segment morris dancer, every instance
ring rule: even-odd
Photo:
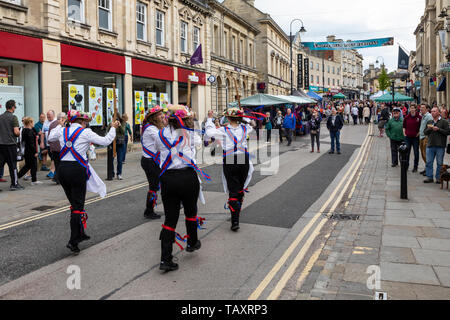
[[[68,120],[71,124],[70,127],[65,127],[63,118],[59,124],[49,135],[49,141],[59,141],[62,149],[60,154],[61,162],[58,171],[58,175],[60,182],[71,205],[71,218],[70,222],[71,232],[71,237],[67,246],[76,256],[80,251],[78,244],[83,241],[91,238],[85,234],[87,215],[85,209],[85,198],[87,190],[97,192],[104,196],[106,193],[106,188],[103,183],[89,164],[86,154],[89,149],[91,143],[105,146],[111,144],[115,138],[116,134],[116,130],[120,124],[117,120],[113,125],[108,134],[104,137],[99,136],[90,129],[85,129],[91,120],[90,114],[74,110],[70,110],[68,116]],[[101,190],[103,186],[105,190]]]
[[[143,151],[143,156],[141,160],[141,165],[146,174],[149,185],[149,192],[147,196],[146,209],[144,215],[147,219],[158,219],[162,217],[154,212],[154,208],[156,207],[157,197],[160,181],[159,176],[161,172],[160,165],[160,153],[156,151],[155,143],[158,136],[159,131],[164,127],[165,117],[163,110],[160,106],[156,106],[151,109],[145,118],[143,123],[143,127],[141,136],[141,140]]]
[[[240,214],[244,198],[244,195],[251,180],[254,169],[250,159],[247,144],[247,138],[249,134],[253,129],[250,124],[243,124],[245,115],[243,111],[236,108],[231,108],[224,112],[224,116],[226,116],[229,122],[228,126],[216,128],[211,118],[208,118],[205,127],[207,137],[213,137],[222,142],[224,163],[223,161],[223,172],[222,177],[225,193],[229,193],[228,206],[231,212],[231,230],[237,232],[240,228],[239,224]]]
[[[201,248],[201,243],[198,239],[197,230],[203,224],[203,219],[197,216],[197,202],[201,192],[198,172],[205,180],[210,180],[209,176],[199,169],[195,162],[196,146],[201,146],[202,140],[194,131],[194,122],[189,111],[183,106],[171,106],[168,111],[169,121],[169,126],[163,129],[156,135],[152,132],[153,137],[156,141],[156,150],[160,152],[161,164],[161,172],[160,176],[162,201],[164,206],[165,220],[160,236],[162,253],[161,258],[160,270],[173,271],[178,269],[178,264],[174,263],[172,253],[174,241],[182,249],[182,246],[175,239],[185,242],[187,238],[187,252],[193,252]],[[175,231],[180,213],[181,204],[183,205],[186,218],[186,224],[187,236],[182,237]]]

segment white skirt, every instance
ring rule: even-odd
[[[88,179],[87,184],[87,191],[99,194],[100,198],[105,198],[107,193],[106,185],[96,173],[95,171],[89,163],[89,169],[91,173],[91,177]]]

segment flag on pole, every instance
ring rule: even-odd
[[[202,50],[202,46],[201,43],[193,54],[190,60],[190,64],[192,65],[201,64],[203,63]]]
[[[404,69],[408,70],[409,66],[409,57],[407,53],[399,46],[398,66],[398,69]]]

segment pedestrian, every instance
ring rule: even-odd
[[[74,254],[78,254],[80,251],[78,244],[83,241],[91,239],[85,233],[87,217],[85,209],[85,200],[87,188],[91,191],[102,193],[101,191],[90,188],[90,183],[95,182],[96,185],[102,184],[104,185],[88,162],[87,153],[90,147],[91,143],[104,146],[111,144],[116,135],[116,131],[120,124],[118,121],[112,124],[112,128],[105,137],[99,136],[90,129],[86,128],[89,123],[92,119],[89,113],[82,112],[75,110],[70,110],[67,117],[71,127],[66,127],[64,118],[61,117],[56,128],[52,130],[48,138],[50,142],[59,141],[61,148],[60,160],[61,160],[58,170],[58,179],[71,205],[71,216],[70,221],[71,235],[67,246]],[[106,186],[105,188],[103,192],[106,193]]]
[[[46,177],[50,179],[54,179],[55,170],[55,166],[51,151],[50,152],[50,147],[48,139],[49,129],[50,131],[50,126],[53,122],[57,122],[55,112],[54,110],[49,110],[47,113],[47,120],[44,122],[42,130],[44,135],[44,148],[45,154],[46,154],[50,157],[51,163],[50,169],[48,169],[45,165],[45,170],[41,167],[41,171],[46,171],[50,171],[49,172]]]
[[[267,143],[270,143],[271,139],[271,134],[273,126],[270,115],[270,112],[267,112],[263,122],[264,127],[267,133]]]
[[[201,147],[202,141],[194,130],[194,121],[188,109],[183,106],[172,106],[168,108],[169,126],[162,129],[156,137],[154,132],[153,137],[156,141],[156,151],[160,152],[161,166],[160,178],[162,199],[164,207],[165,219],[160,236],[161,244],[161,261],[159,269],[167,272],[177,270],[179,266],[173,262],[173,243],[177,243],[175,239],[182,240],[187,239],[186,251],[191,253],[201,248],[201,243],[198,238],[197,229],[202,223],[202,219],[196,216],[198,212],[197,203],[200,195],[202,199],[199,179],[197,172],[201,174],[206,180],[211,179],[195,164],[196,147]],[[184,208],[185,220],[187,235],[183,238],[176,233],[176,228],[180,214],[181,204]]]
[[[390,140],[391,149],[392,163],[392,167],[397,167],[399,163],[399,154],[398,150],[399,148],[405,140],[405,137],[403,131],[403,120],[400,116],[401,112],[401,108],[393,108],[393,117],[387,122],[386,127],[386,134]]]
[[[386,123],[389,121],[390,116],[389,111],[385,104],[381,104],[381,108],[380,117],[378,125],[379,130],[380,134],[380,137],[383,137],[383,135],[385,128]]]
[[[58,170],[60,162],[60,155],[61,147],[59,141],[52,141],[54,142],[49,142],[50,151],[50,155],[54,162],[54,175],[52,180],[58,184],[59,184],[58,175]],[[57,120],[52,122],[49,127],[49,135],[61,122],[65,123],[67,119],[66,113],[62,112],[57,115]]]
[[[118,116],[118,120],[120,124],[116,131],[116,149],[117,159],[116,157],[117,163],[117,180],[123,180],[122,174],[123,166],[123,161],[125,154],[126,151],[125,146],[125,135],[126,123],[123,118],[119,114]],[[114,167],[113,168],[112,177],[114,177],[115,176]]]
[[[407,158],[408,160],[407,168],[409,168],[409,163],[411,151],[412,148],[414,151],[414,167],[412,171],[414,173],[418,171],[419,157],[420,132],[420,127],[422,119],[422,116],[417,112],[417,108],[415,104],[411,104],[410,109],[410,113],[406,115],[403,121],[403,129],[408,150]]]
[[[283,126],[284,118],[281,111],[279,109],[275,118],[274,120],[275,128],[276,129],[278,129],[279,133],[280,143],[283,143]]]
[[[357,106],[355,105],[354,104],[351,110],[354,126],[355,125],[359,124],[358,123],[358,118],[359,110]]]
[[[317,144],[317,153],[320,153],[320,135],[321,123],[321,119],[319,116],[317,111],[314,111],[311,119],[309,122],[310,129],[311,143],[311,153],[314,153],[314,150],[315,140]]]
[[[163,110],[160,106],[156,106],[150,109],[143,122],[142,132],[141,134],[142,154],[141,165],[146,175],[149,185],[149,191],[147,195],[146,208],[144,213],[144,217],[152,220],[161,218],[161,215],[156,214],[154,210],[156,206],[160,182],[159,176],[161,172],[160,165],[160,155],[156,148],[156,140],[158,136],[159,130],[163,129],[165,116]]]
[[[370,105],[366,104],[363,110],[363,115],[365,123],[367,126],[370,122],[370,115],[371,111],[369,106]]]
[[[294,115],[292,114],[292,110],[289,108],[288,107],[286,115],[283,122],[283,126],[285,133],[286,138],[288,142],[288,145],[286,146],[291,146],[292,140],[292,134],[296,127],[296,119]]]
[[[420,110],[422,118],[420,128],[420,136],[419,134],[420,140],[419,145],[421,153],[422,158],[426,166],[427,161],[426,158],[426,151],[428,139],[424,132],[427,126],[427,123],[433,119],[431,113],[430,114],[431,108],[430,106],[426,104],[422,104],[420,108]],[[426,167],[424,170],[419,173],[423,175],[424,176],[426,176]]]
[[[18,183],[17,160],[17,139],[20,135],[19,123],[17,118],[14,114],[16,107],[16,103],[13,99],[6,102],[6,111],[0,117],[0,168],[3,168],[5,163],[7,163],[9,168],[11,183],[10,190],[13,191],[25,189]]]
[[[344,118],[345,122],[349,124],[350,123],[351,109],[349,102],[348,101],[345,105],[344,110],[345,117]]]
[[[38,157],[41,162],[41,171],[48,171],[50,170],[46,167],[47,159],[47,151],[45,148],[45,138],[43,130],[43,126],[45,121],[46,121],[46,117],[45,113],[41,113],[39,117],[39,121],[36,123],[34,127],[35,131],[38,136],[39,153],[39,157]]]
[[[340,131],[343,127],[344,123],[342,116],[338,115],[336,110],[334,107],[332,110],[332,115],[328,118],[327,125],[327,129],[328,129],[330,133],[331,143],[331,150],[328,154],[334,154],[336,149],[337,150],[337,154],[341,154],[340,135]]]
[[[37,142],[38,138],[33,128],[34,125],[32,117],[24,117],[24,127],[22,131],[22,139],[25,149],[24,155],[25,165],[21,169],[18,174],[18,179],[22,178],[30,170],[32,179],[31,185],[38,185],[43,183],[37,180],[37,167],[38,149]]]
[[[124,153],[122,164],[126,164],[126,157],[128,150],[128,142],[133,142],[133,137],[132,133],[131,128],[128,122],[129,119],[127,114],[125,112],[122,116],[122,118],[125,122],[125,132],[124,136],[125,148],[125,155]]]
[[[230,124],[226,127],[216,128],[212,122],[212,119],[208,119],[206,126],[206,132],[208,136],[212,136],[221,141],[223,148],[223,173],[222,177],[225,193],[229,193],[228,206],[231,212],[231,230],[235,232],[239,230],[239,225],[240,215],[246,190],[251,180],[254,169],[250,160],[246,138],[248,134],[252,131],[252,126],[245,122],[245,114],[237,108],[231,108],[224,112],[228,119]]]
[[[359,124],[363,124],[363,113],[364,107],[362,103],[358,105],[358,114]]]
[[[447,145],[447,137],[450,133],[449,122],[443,119],[440,115],[440,111],[438,107],[435,107],[431,109],[432,120],[428,121],[427,126],[424,131],[425,134],[428,138],[426,153],[426,157],[427,161],[426,166],[426,174],[427,178],[423,183],[433,183],[433,171],[434,161],[436,158],[436,174],[435,172],[436,183],[440,183],[440,171],[443,164],[444,157],[445,153],[445,149]]]

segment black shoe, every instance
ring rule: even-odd
[[[418,172],[418,168],[415,168],[411,171],[414,173]]]
[[[160,264],[160,268],[158,269],[168,272],[178,270],[179,267],[178,264],[177,264],[172,261],[166,262],[162,261]]]
[[[339,155],[341,155],[341,152],[339,151],[336,153]]]
[[[390,166],[394,168],[398,166],[399,165],[393,164]]]
[[[442,183],[438,180],[437,179],[436,184],[440,184]]]
[[[145,212],[144,215],[145,218],[148,219],[153,220],[160,219],[161,217],[161,216],[155,213],[154,212],[149,214],[150,213]]]
[[[334,154],[334,151],[330,151],[329,154]]]
[[[91,237],[85,234],[84,233],[81,237],[81,241],[79,242],[90,240],[91,238]]]
[[[424,170],[420,172],[420,174],[425,175],[426,174],[426,170]]]
[[[200,249],[201,247],[201,243],[199,239],[196,244],[193,246],[188,245],[186,248],[186,251],[191,253],[195,251]]]
[[[433,183],[434,181],[435,180],[429,178],[423,181],[425,183]]]
[[[69,242],[66,247],[72,251],[75,255],[78,255],[80,252],[80,248],[79,250],[78,245],[73,245]]]
[[[19,184],[18,184],[14,186],[10,186],[10,191],[13,191],[24,190],[25,188]]]
[[[240,227],[238,222],[236,222],[232,224],[231,229],[232,231],[237,232],[240,228]]]

